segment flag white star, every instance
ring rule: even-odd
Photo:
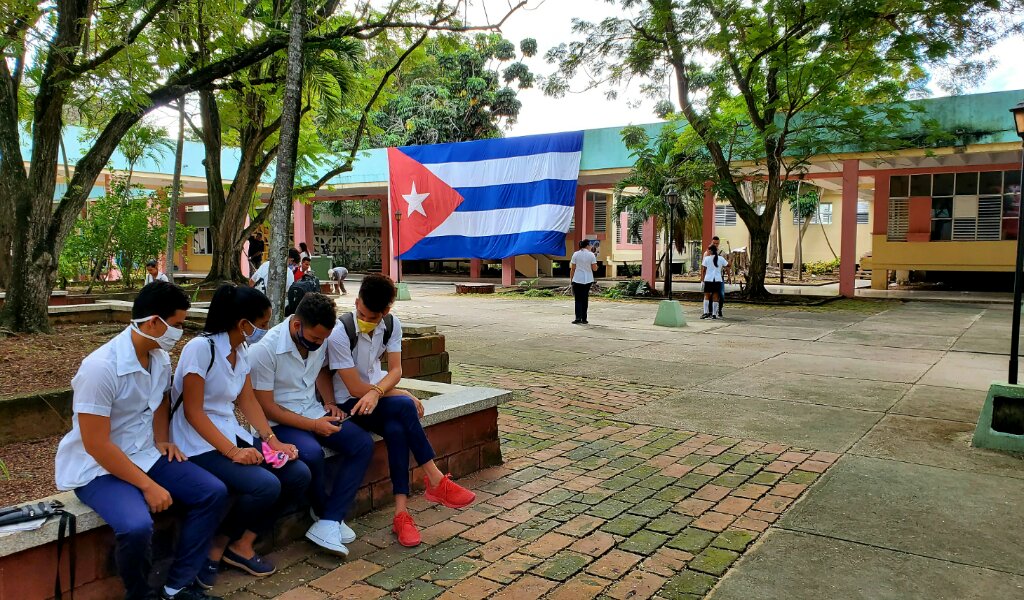
[[[410,218],[413,212],[417,212],[426,217],[426,213],[423,207],[423,203],[431,193],[417,193],[415,182],[413,182],[411,192],[402,196],[408,204],[408,212],[407,216]]]

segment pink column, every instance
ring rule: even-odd
[[[705,184],[703,210],[702,233],[702,250],[710,246],[712,238],[714,234],[715,208],[715,200],[712,182],[708,181]]]
[[[248,278],[250,274],[248,255],[249,244],[247,240],[243,244],[240,260],[241,268],[241,272],[244,277]],[[244,221],[244,227],[248,227],[250,223],[250,217],[247,215]]]
[[[515,257],[513,256],[502,260],[502,285],[508,287],[514,286],[516,282],[515,263]]]
[[[471,259],[470,264],[470,279],[479,279],[481,275],[482,265],[482,260],[478,259]]]
[[[296,200],[293,205],[293,231],[296,248],[300,242],[305,242],[309,248],[310,254],[316,254],[314,239],[313,218],[313,205]]]
[[[393,274],[397,274],[397,268],[393,268],[395,263],[391,259],[391,251],[392,245],[390,231],[390,208],[387,196],[380,198],[381,232],[381,271],[385,276],[394,277]]]
[[[859,161],[855,159],[843,160],[842,195],[841,224],[840,281],[840,294],[851,298],[855,296],[856,254],[856,236],[857,230],[856,219],[858,195]]]
[[[653,290],[655,287],[657,276],[657,234],[654,217],[645,221],[642,228],[642,238],[641,242],[642,260],[642,277]]]

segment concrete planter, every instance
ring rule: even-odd
[[[997,382],[992,384],[982,409],[972,441],[973,447],[1024,453],[1024,385]]]

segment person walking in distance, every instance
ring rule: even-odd
[[[572,324],[588,324],[588,313],[589,293],[594,281],[594,273],[597,269],[597,256],[589,250],[591,243],[587,240],[582,240],[579,244],[579,249],[573,255],[570,262],[570,276],[572,289],[575,301],[575,319]]]
[[[723,272],[728,266],[726,259],[718,255],[718,247],[712,244],[708,249],[709,255],[703,258],[701,270],[701,279],[703,283],[704,298],[702,319],[710,318],[718,319],[721,284],[724,280]]]

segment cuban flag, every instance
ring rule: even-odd
[[[501,259],[524,254],[549,254],[561,256],[565,253],[565,237],[572,220],[583,140],[583,132],[565,133],[431,145],[388,148],[389,178],[393,247],[397,256],[405,260],[464,258]],[[395,212],[401,212],[400,223],[395,222]]]

